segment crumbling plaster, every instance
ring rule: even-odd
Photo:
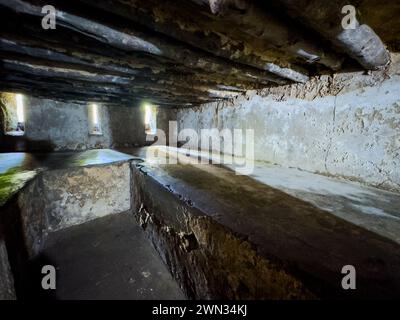
[[[254,159],[323,174],[346,178],[390,190],[400,191],[400,100],[398,94],[400,90],[400,57],[393,54],[391,68],[387,70],[367,73],[353,72],[316,77],[304,84],[297,84],[266,89],[261,91],[250,91],[229,103],[224,102],[208,104],[194,109],[179,109],[177,115],[179,129],[191,128],[197,131],[204,128],[233,129],[254,129],[255,137]]]

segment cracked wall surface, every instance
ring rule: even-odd
[[[390,70],[366,73],[352,72],[314,78],[307,83],[271,88],[260,91],[248,91],[246,95],[229,102],[208,104],[192,109],[179,109],[177,114],[179,130],[190,127],[198,132],[203,128],[234,129],[254,129],[255,139],[255,159],[327,175],[342,177],[392,191],[400,191],[400,100],[398,94],[400,90],[400,56],[393,54]],[[192,146],[190,141],[186,146]]]

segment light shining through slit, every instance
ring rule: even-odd
[[[24,121],[24,113],[23,96],[20,94],[16,94],[17,110],[17,116],[18,122],[23,123]]]

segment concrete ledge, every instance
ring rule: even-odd
[[[29,252],[32,257],[39,252],[48,232],[52,232],[111,214],[123,212],[130,210],[130,178],[129,162],[98,166],[54,170],[48,171],[41,174],[24,188],[18,195],[18,205],[22,218],[22,224]]]
[[[134,174],[136,217],[162,258],[189,298],[194,299],[259,299],[263,298],[284,299],[303,299],[315,297],[302,283],[285,270],[284,266],[275,263],[258,255],[256,248],[242,237],[219,223],[204,213],[189,205],[171,193],[162,185],[134,168]]]
[[[205,165],[152,165],[142,161],[133,166],[133,193],[137,219],[147,233],[165,262],[190,298],[205,299],[282,299],[335,298],[394,298],[400,295],[400,245],[392,240],[342,219],[305,201],[245,176],[236,176],[233,171],[219,166]],[[353,265],[357,271],[357,290],[342,290],[341,281],[344,276],[341,272],[344,265]]]
[[[133,158],[128,155],[112,150],[106,149],[97,149],[83,152],[38,153],[25,153],[21,152],[13,153],[0,153],[0,207],[4,206],[11,198],[39,173],[50,170],[83,167],[88,167],[96,165],[102,165],[127,161]]]
[[[93,150],[82,153],[56,154],[47,155],[13,154],[0,167],[0,177],[7,178],[1,205],[0,222],[0,299],[15,298],[14,285],[18,293],[28,281],[27,277],[29,260],[39,254],[45,243],[48,233],[62,229],[107,215],[125,212],[131,209],[130,170],[130,156],[109,150]]]

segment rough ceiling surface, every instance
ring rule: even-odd
[[[400,1],[357,0],[273,0],[269,1],[243,0],[86,0],[65,1],[0,0],[0,75],[0,90],[22,92],[38,97],[77,102],[89,101],[120,105],[131,105],[144,100],[163,106],[189,106],[231,98],[248,89],[258,89],[295,82],[305,82],[314,75],[338,72],[351,68],[373,70],[386,67],[390,63],[387,49],[395,51],[399,50]],[[42,7],[49,4],[56,8],[56,29],[42,29]],[[342,29],[343,7],[351,3],[357,10],[357,20],[353,29]]]

